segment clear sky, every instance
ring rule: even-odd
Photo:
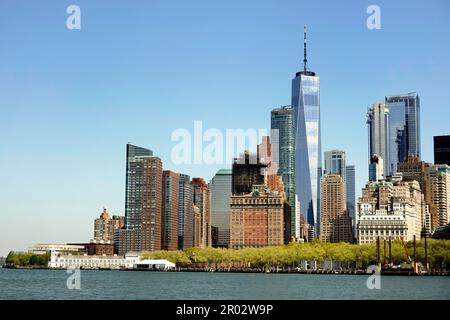
[[[291,80],[301,67],[303,26],[307,24],[309,65],[321,77],[322,151],[338,148],[347,151],[348,163],[357,167],[357,191],[367,180],[367,133],[365,117],[367,107],[387,95],[417,91],[421,98],[422,159],[433,162],[432,135],[450,134],[450,5],[449,1],[278,1],[253,0],[125,1],[36,1],[0,0],[0,256],[12,249],[21,250],[37,242],[71,242],[89,241],[93,236],[93,220],[100,214],[103,204],[114,214],[124,214],[125,146],[127,142],[152,149],[163,160],[165,168],[210,179],[221,166],[213,165],[178,166],[171,163],[171,151],[175,143],[170,140],[171,133],[178,128],[193,130],[194,120],[201,120],[206,128],[269,128],[271,108],[290,103]],[[71,3],[81,7],[81,30],[68,30],[66,9]],[[381,10],[381,31],[366,28],[367,6],[377,4]]]

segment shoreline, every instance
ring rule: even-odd
[[[292,274],[315,275],[335,275],[339,276],[352,275],[357,275],[366,276],[370,274],[364,270],[342,270],[344,271],[330,270],[278,270],[268,271],[253,269],[217,269],[219,270],[200,268],[179,268],[175,270],[164,270],[150,269],[146,270],[140,269],[112,269],[108,268],[94,269],[85,269],[81,268],[80,270],[87,271],[117,271],[140,272],[157,272],[180,273],[184,272],[187,273],[225,273],[234,274],[238,273],[257,274]],[[450,271],[437,271],[429,273],[414,274],[413,270],[404,269],[402,270],[382,270],[380,276],[403,276],[416,277],[424,276],[441,277],[450,276]],[[42,267],[27,267],[3,266],[3,269],[32,270],[66,270],[66,269]]]

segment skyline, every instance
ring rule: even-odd
[[[440,39],[448,38],[450,28],[448,2],[438,0],[435,7],[415,2],[392,3],[376,1],[381,8],[382,30],[366,29],[366,9],[370,2],[337,4],[327,4],[329,11],[324,11],[321,4],[287,1],[281,5],[273,0],[262,3],[250,2],[169,4],[156,2],[125,6],[125,2],[102,4],[77,1],[82,11],[82,30],[65,29],[66,9],[70,2],[36,3],[19,2],[0,5],[0,34],[0,71],[0,168],[0,212],[0,256],[11,250],[20,250],[38,242],[61,242],[86,241],[93,237],[92,223],[106,203],[112,214],[125,214],[125,147],[127,142],[150,149],[163,161],[165,169],[210,180],[223,165],[173,165],[170,161],[170,149],[176,144],[170,141],[170,133],[177,128],[192,130],[194,121],[202,120],[206,128],[270,128],[271,109],[290,104],[291,79],[302,69],[303,49],[303,24],[308,26],[308,69],[314,70],[321,78],[322,151],[337,149],[346,151],[348,164],[356,165],[356,191],[357,197],[368,178],[366,113],[367,107],[389,95],[416,92],[421,96],[422,160],[433,162],[432,143],[434,135],[449,134],[446,77],[450,72],[450,45]],[[398,45],[398,38],[412,45]],[[422,20],[425,11],[430,19]]]

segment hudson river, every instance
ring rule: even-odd
[[[397,276],[381,276],[381,290],[369,290],[365,284],[369,276],[337,275],[273,274],[214,273],[142,272],[112,271],[96,271],[80,270],[80,289],[71,290],[67,288],[67,280],[71,275],[64,270],[21,270],[0,268],[0,299],[146,299],[222,299],[227,300],[254,299],[269,300],[300,299],[431,299],[450,299],[450,277],[419,277]]]

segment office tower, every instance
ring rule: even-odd
[[[375,156],[384,160],[384,164],[389,163],[389,151],[390,153],[389,145],[390,138],[389,121],[389,109],[383,102],[377,102],[368,110],[367,114],[369,153],[369,165],[372,164]],[[384,177],[391,174],[389,168],[391,167],[384,165],[382,173]]]
[[[352,223],[350,218],[346,209],[346,199],[345,184],[341,175],[330,173],[321,178],[321,211],[320,237],[321,241],[337,243],[338,242],[353,242],[352,227]]]
[[[211,196],[211,223],[212,227],[217,228],[217,241],[213,241],[212,246],[215,247],[228,247],[230,238],[230,201],[232,181],[232,171],[229,169],[220,169],[212,179],[209,185]]]
[[[212,246],[211,229],[210,202],[210,192],[207,183],[201,178],[193,178],[191,182],[193,189],[193,203],[200,211],[200,226],[193,226],[199,228],[200,232],[200,238],[198,239],[193,238],[195,243],[196,241],[199,245],[197,246],[204,248]],[[196,220],[193,221],[196,222]]]
[[[333,150],[331,151],[326,151],[324,154],[325,161],[324,162],[324,173],[326,174],[331,173],[336,174],[341,176],[344,182],[346,181],[346,156],[345,151],[337,150]]]
[[[162,206],[162,221],[161,225],[162,235],[161,234],[162,242],[162,250],[178,250],[178,225],[179,221],[178,217],[179,209],[179,183],[180,177],[178,173],[171,171],[163,171]]]
[[[128,144],[127,148],[125,213],[126,229],[116,230],[114,237],[115,239],[116,251],[120,254],[124,254],[131,251],[153,251],[161,249],[161,234],[162,178],[163,172],[161,159],[152,155],[152,151]]]
[[[440,164],[432,167],[430,174],[431,181],[431,185],[433,196],[433,201],[437,208],[437,219],[432,221],[433,227],[442,227],[446,225],[450,222],[450,170],[450,166],[444,164]]]
[[[379,156],[375,154],[370,160],[369,169],[369,181],[374,181],[374,182],[383,180],[385,179],[384,160]]]
[[[105,206],[99,218],[95,219],[94,226],[94,240],[97,241],[109,241],[113,242],[114,240],[115,221],[111,218],[109,214],[106,206]]]
[[[346,198],[347,210],[348,214],[352,220],[352,224],[354,232],[355,235],[356,231],[356,197],[355,188],[356,190],[355,166],[353,165],[350,165],[346,166],[346,178],[345,182],[346,192]]]
[[[420,240],[422,228],[422,211],[424,208],[422,200],[422,195],[419,183],[416,181],[404,181],[401,176],[393,176],[386,181],[372,182],[368,182],[362,190],[362,196],[358,201],[358,217],[357,222],[358,244],[367,244],[375,242],[377,238],[386,239],[412,241],[415,235]]]
[[[235,195],[231,196],[231,214],[230,237],[230,248],[261,247],[271,245],[284,245],[284,210],[283,203],[285,200],[283,196],[270,190],[264,185],[254,185],[251,193],[244,195]]]
[[[271,129],[272,135],[271,140],[274,148],[274,156],[277,157],[272,160],[278,163],[278,174],[282,177],[284,185],[287,201],[292,208],[295,208],[296,203],[295,178],[295,146],[294,115],[294,109],[290,106],[285,106],[271,110]],[[296,217],[294,215],[296,210],[293,210],[291,219],[293,228],[298,225]],[[296,234],[295,230],[293,229],[291,234]]]
[[[450,166],[450,135],[446,135],[444,136],[434,136],[434,163],[437,164],[446,164]]]
[[[194,220],[193,205],[193,191],[192,187],[190,183],[190,175],[180,174],[179,179],[179,184],[178,225],[178,249],[181,250],[189,248],[194,246],[193,241],[194,234],[193,227]]]
[[[306,29],[305,27],[304,38],[304,66],[303,71],[297,72],[295,77],[292,81],[292,107],[294,108],[295,152],[295,189],[300,199],[301,207],[307,223],[315,226],[317,232],[319,231],[320,219],[320,184],[322,160],[320,124],[320,85],[319,78],[314,72],[307,70],[306,41]]]
[[[385,103],[389,110],[389,127],[390,131],[389,136],[389,162],[386,161],[388,170],[392,176],[397,172],[397,163],[405,160],[408,155],[412,155],[420,158],[421,153],[420,132],[420,101],[419,96],[415,93],[410,93],[406,94],[390,96],[385,97]]]
[[[258,155],[254,153],[250,153],[249,151],[245,151],[244,153],[239,156],[239,158],[234,159],[232,167],[232,195],[246,194],[251,193],[253,185],[257,185],[264,184],[264,171],[267,166],[259,161]]]
[[[129,144],[127,144],[126,153],[126,181],[125,204],[125,221],[127,229],[136,229],[141,227],[141,221],[142,213],[138,199],[129,199],[129,195],[134,195],[135,188],[139,182],[140,177],[135,175],[132,167],[136,166],[136,159],[143,157],[148,157],[153,156],[153,152],[151,150]],[[132,181],[136,183],[129,182],[129,178],[138,179]]]
[[[423,233],[429,235],[431,231],[439,226],[439,218],[438,209],[434,201],[432,182],[432,177],[436,176],[431,173],[436,170],[433,165],[420,160],[417,156],[409,155],[404,162],[399,162],[397,171],[402,174],[403,179],[406,181],[418,181],[424,198],[424,203],[427,207],[422,214],[426,215],[422,217],[423,227]],[[429,215],[429,218],[426,216]]]

